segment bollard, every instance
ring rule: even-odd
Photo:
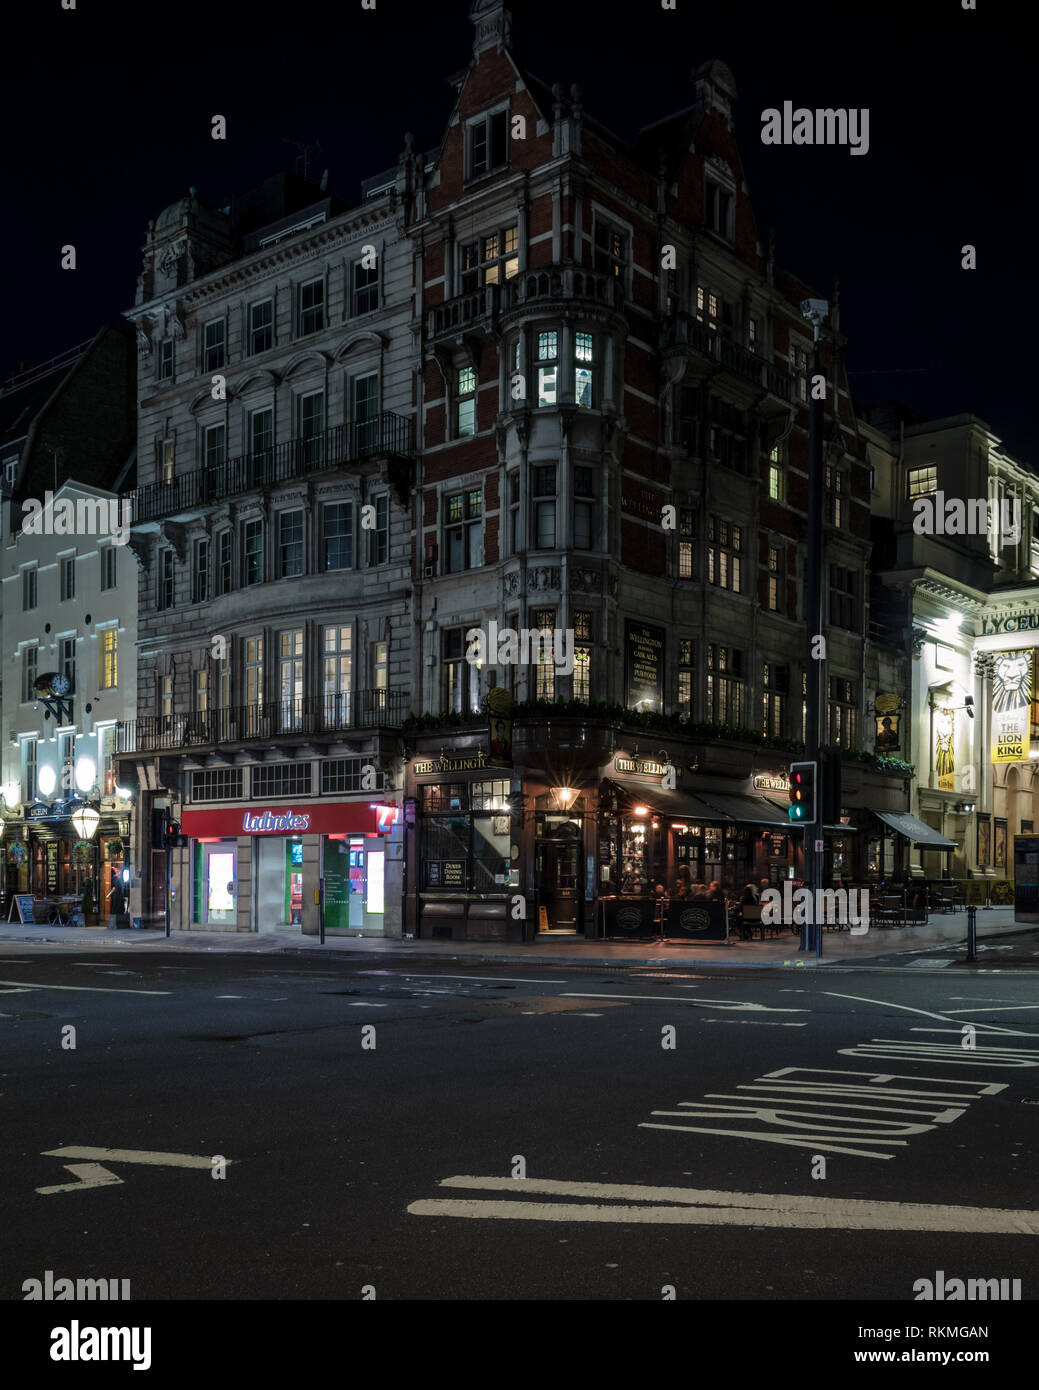
[[[967,963],[977,962],[976,916],[977,908],[974,904],[967,907],[967,919],[968,935],[967,942],[968,946]]]

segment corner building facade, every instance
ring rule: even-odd
[[[805,737],[806,650],[803,585],[808,487],[808,372],[813,340],[798,306],[812,292],[782,270],[759,238],[733,130],[734,78],[720,61],[694,72],[692,105],[623,145],[585,111],[578,87],[546,89],[514,57],[509,12],[492,0],[472,6],[475,45],[435,160],[403,160],[407,235],[416,259],[422,397],[414,554],[415,710],[405,729],[406,929],[423,936],[518,939],[539,931],[620,935],[652,930],[656,884],[670,888],[683,864],[692,880],[728,886],[795,875],[800,858],[786,821],[786,774]],[[878,876],[876,811],[906,809],[906,773],[877,758],[863,716],[878,686],[905,681],[905,660],[868,644],[869,471],[847,389],[839,330],[821,365],[827,379],[825,537],[827,741],[847,752],[840,817],[826,841],[837,880]],[[467,661],[469,632],[554,630],[573,639],[573,665],[544,656]],[[497,737],[485,703],[492,690],[512,696],[511,745]]]

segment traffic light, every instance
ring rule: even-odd
[[[817,763],[813,762],[801,762],[791,764],[789,779],[789,802],[788,816],[791,821],[808,824],[816,820]]]
[[[179,821],[167,820],[165,828],[165,841],[164,848],[169,849],[184,847],[187,843],[187,838],[181,834],[181,829]]]

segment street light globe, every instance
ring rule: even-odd
[[[96,767],[94,761],[88,757],[82,757],[76,762],[75,773],[75,779],[77,788],[82,791],[88,791],[94,784],[96,773]]]
[[[44,765],[39,768],[37,779],[38,788],[43,795],[48,796],[53,792],[56,785],[56,774],[54,768],[49,765]]]
[[[85,840],[91,840],[96,833],[101,819],[99,812],[94,807],[85,806],[78,809],[71,818],[72,824],[79,838]]]

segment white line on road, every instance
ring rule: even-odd
[[[983,1234],[1039,1234],[1039,1212],[1033,1211],[820,1198],[783,1194],[762,1194],[583,1182],[460,1176],[442,1180],[440,1187],[494,1190],[520,1196],[528,1194],[590,1198],[671,1205],[600,1205],[459,1199],[420,1201],[410,1204],[407,1212],[417,1215],[582,1222],[758,1226],[809,1229],[886,1230]]]
[[[121,966],[123,962],[99,962],[92,961],[88,962],[72,962],[73,965],[82,968],[96,968],[106,966],[108,967]]]
[[[50,1151],[44,1151],[44,1156],[53,1156],[77,1159],[163,1166],[173,1166],[198,1169],[212,1169],[212,1157],[178,1153],[77,1146],[66,1146]],[[231,1159],[224,1159],[229,1164]]]
[[[0,994],[8,994],[30,992],[32,987],[26,987],[21,987],[4,989],[0,989]]]
[[[785,1022],[758,1020],[732,1020],[704,1019],[704,1023],[721,1023],[736,1024],[758,1026],[771,1026],[802,1027],[809,1026],[804,1022]]]
[[[938,1019],[944,1022],[953,1022],[947,1015],[894,1003],[890,1001],[883,1001],[829,991],[823,991],[823,993],[831,996],[879,1005],[883,1007],[890,1007],[907,1011]]]
[[[982,1036],[994,1037],[1003,1036],[1030,1037],[1039,1037],[1039,1033],[1028,1032],[1020,1030],[1010,1029],[982,1021],[975,1026]],[[938,1028],[914,1027],[908,1031],[917,1032],[950,1033],[962,1037],[963,1033],[962,1027],[944,1029]]]
[[[62,985],[36,982],[19,982],[0,980],[0,985],[15,985],[30,989],[52,989],[81,992],[107,992],[128,993],[152,995],[169,995],[172,991],[167,991],[132,989],[122,989],[106,987],[89,987]]]
[[[490,977],[435,974],[413,974],[409,972],[404,972],[403,979],[448,979],[478,981],[486,981],[508,983],[568,983],[568,980],[557,978],[531,979],[515,977],[504,977],[496,976]]]
[[[775,1008],[748,1001],[730,1001],[703,999],[693,1000],[683,996],[646,996],[630,994],[618,994],[611,992],[568,992],[562,997],[647,1000],[653,1002],[680,1002],[688,1006],[711,1008],[726,1008],[758,1012],[806,1012],[810,1010],[795,1008]]]
[[[1014,1004],[1012,1005],[990,1006],[979,1008],[970,1008],[957,1010],[960,1013],[971,1013],[1004,1011],[1012,1011],[1018,1009],[1035,1009],[1039,1008],[1039,1004]]]
[[[90,1162],[86,1163],[65,1165],[66,1169],[79,1180],[74,1183],[69,1182],[62,1184],[36,1188],[36,1193],[47,1195],[72,1191],[86,1190],[98,1187],[122,1184],[123,1180],[99,1163]]]
[[[378,1008],[387,1007],[387,1003],[374,1003],[358,1001],[350,1001],[348,1006],[353,1007]]]
[[[232,995],[221,995],[215,997],[218,999],[229,999],[240,1000],[246,996]]]

